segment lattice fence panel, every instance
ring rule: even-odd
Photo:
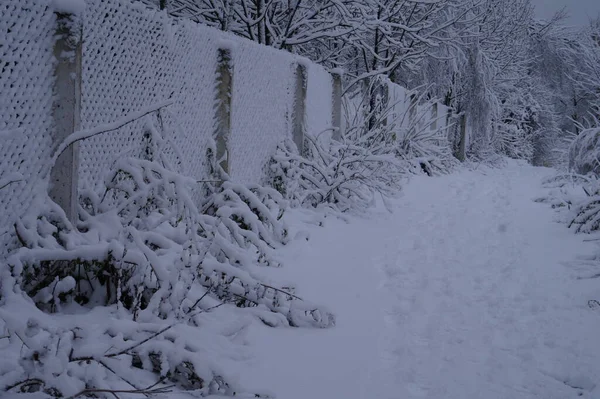
[[[0,5],[0,181],[20,179],[20,181],[9,185],[0,190],[0,257],[9,249],[15,246],[14,223],[32,204],[36,192],[43,184],[38,177],[47,171],[50,155],[52,151],[51,133],[53,128],[52,115],[53,80],[55,61],[53,54],[53,36],[55,32],[56,18],[53,12],[43,0],[1,0]]]
[[[207,175],[206,150],[215,125],[216,70],[218,48],[231,48],[234,68],[230,151],[233,180],[245,183],[260,183],[264,178],[264,168],[279,141],[291,133],[290,120],[292,111],[295,79],[294,72],[297,61],[307,65],[309,79],[306,102],[307,128],[314,133],[328,128],[331,123],[331,78],[323,68],[286,52],[278,51],[184,19],[176,19],[144,3],[127,0],[87,0],[82,17],[82,63],[81,78],[81,129],[88,129],[115,122],[170,98],[174,104],[162,110],[160,120],[154,114],[112,131],[79,142],[78,186],[100,190],[105,177],[118,158],[127,156],[144,157],[146,145],[144,134],[152,124],[170,143],[164,150],[169,163],[186,175],[201,179]],[[22,176],[21,180],[0,190],[0,255],[16,245],[13,224],[35,201],[35,194],[48,189],[44,179],[50,169],[50,158],[58,143],[53,141],[54,129],[52,109],[58,97],[53,94],[56,63],[53,51],[57,23],[51,0],[1,0],[0,5],[0,169],[0,183],[8,176]]]

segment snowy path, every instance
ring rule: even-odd
[[[531,200],[540,193],[540,181],[549,171],[512,163],[504,169],[466,172],[438,178],[416,178],[408,185],[393,214],[377,214],[365,220],[331,221],[323,228],[312,228],[310,242],[296,242],[284,253],[287,261],[281,277],[297,282],[300,294],[330,307],[338,316],[338,326],[329,330],[270,329],[253,324],[246,338],[256,357],[237,364],[243,385],[254,388],[268,387],[281,399],[438,399],[600,398],[600,347],[600,314],[589,309],[586,302],[600,295],[600,280],[580,280],[572,262],[579,256],[593,253],[596,247],[552,220],[554,211]]]

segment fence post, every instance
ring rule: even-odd
[[[297,147],[300,154],[304,154],[304,143],[306,111],[307,78],[306,66],[300,64],[296,64],[295,73],[294,102],[292,121],[292,132],[293,140]]]
[[[446,111],[445,128],[447,137],[450,138],[450,134],[453,129],[451,131],[450,126],[452,118],[452,108],[449,106],[448,106]]]
[[[437,130],[437,126],[438,110],[438,104],[439,103],[435,102],[432,107],[432,121],[430,125],[430,130],[434,131]]]
[[[409,118],[408,120],[409,134],[415,134],[417,130],[417,120],[418,102],[418,98],[416,94],[412,93],[409,97]]]
[[[372,78],[367,78],[362,80],[360,84],[361,85],[362,103],[361,111],[364,119],[364,126],[367,132],[370,130],[370,124],[371,120],[370,116],[371,106],[371,80],[374,78],[370,77]]]
[[[57,39],[53,49],[57,62],[55,70],[53,117],[55,127],[53,135],[53,148],[57,148],[67,137],[81,128],[81,79],[82,55],[81,26],[74,15],[57,13]],[[64,210],[66,215],[71,222],[75,222],[78,217],[78,180],[79,158],[79,144],[75,143],[70,146],[60,155],[50,171],[51,186],[49,192],[50,197]]]
[[[216,70],[217,80],[216,105],[215,126],[216,162],[226,173],[230,174],[229,145],[231,130],[231,114],[232,92],[233,70],[231,49],[218,48],[217,72]]]
[[[461,161],[465,161],[466,159],[466,155],[467,123],[467,119],[466,114],[463,113],[461,116],[460,123],[460,140],[458,154],[457,158]]]
[[[385,118],[380,121],[383,126],[388,126],[388,119],[390,115],[388,114],[390,103],[389,99],[390,95],[389,93],[390,89],[388,81],[383,81],[379,89],[380,93],[380,106],[379,113],[385,113],[387,114]],[[377,115],[378,119],[381,118],[381,115]]]
[[[332,124],[335,129],[333,133],[332,138],[339,141],[341,140],[343,134],[342,117],[342,77],[341,73],[336,71],[331,73],[333,88],[332,86],[333,93],[332,116]]]

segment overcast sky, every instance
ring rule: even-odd
[[[547,19],[563,7],[566,7],[571,17],[566,23],[570,25],[585,25],[592,18],[596,16],[600,13],[600,0],[532,0],[532,1],[536,8],[536,13],[538,17]]]

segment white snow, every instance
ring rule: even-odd
[[[57,12],[61,13],[77,15],[82,13],[85,11],[86,5],[85,0],[52,0],[51,7]]]
[[[417,177],[408,184],[402,197],[396,201],[393,215],[377,210],[366,218],[326,219],[322,228],[312,215],[298,210],[289,223],[308,232],[291,231],[299,238],[281,252],[285,267],[278,270],[282,282],[296,282],[296,294],[326,305],[336,313],[337,326],[330,329],[273,329],[253,322],[244,333],[244,342],[253,355],[250,359],[231,361],[226,368],[237,372],[242,386],[257,391],[267,388],[281,399],[400,399],[423,398],[439,399],[600,398],[600,367],[600,313],[588,306],[588,301],[600,297],[599,280],[577,278],[586,275],[578,258],[595,253],[597,246],[552,220],[555,216],[549,206],[531,201],[541,194],[541,179],[553,171],[511,161],[501,169],[480,168],[442,177]]]

